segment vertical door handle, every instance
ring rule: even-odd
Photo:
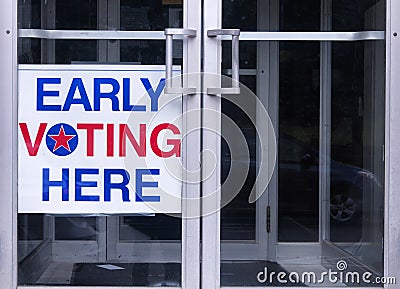
[[[191,38],[196,37],[197,31],[193,29],[168,28],[167,28],[164,31],[166,38],[166,84],[164,93],[169,94],[194,94],[197,92],[197,88],[179,87],[173,87],[172,82],[173,58],[173,39],[174,35],[179,35],[184,36]]]
[[[239,77],[239,43],[240,29],[213,29],[207,31],[207,36],[209,37],[226,36],[224,35],[232,36],[232,87],[228,88],[208,88],[207,91],[208,94],[216,95],[219,94],[240,94]]]

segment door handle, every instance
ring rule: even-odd
[[[207,31],[207,37],[214,37],[227,35],[232,36],[232,87],[228,88],[208,88],[207,91],[208,94],[216,95],[219,94],[240,94],[239,77],[239,43],[240,29],[213,29]]]
[[[181,87],[173,87],[172,82],[173,57],[173,39],[174,35],[180,35],[186,37],[193,38],[197,36],[197,31],[193,29],[168,28],[164,30],[164,34],[166,37],[166,84],[164,92],[166,94],[195,94],[198,90],[195,88]]]

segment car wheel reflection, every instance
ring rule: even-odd
[[[344,193],[338,193],[340,194],[336,194],[331,197],[330,210],[330,214],[333,219],[343,222],[351,219],[355,213],[356,209],[355,201],[351,197]]]

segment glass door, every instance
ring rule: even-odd
[[[40,213],[32,214],[22,213],[18,215],[18,284],[26,286],[73,286],[81,288],[87,286],[169,287],[198,288],[199,264],[199,243],[200,225],[199,218],[185,218],[187,210],[186,197],[194,198],[200,194],[200,183],[189,184],[182,181],[182,194],[181,213],[177,214],[154,213],[110,214],[52,214]],[[18,23],[19,27],[18,54],[19,64],[89,65],[98,65],[106,68],[115,65],[126,68],[150,65],[162,70],[159,85],[165,77],[166,60],[177,76],[200,71],[200,39],[195,35],[200,26],[200,8],[197,2],[176,0],[144,1],[106,0],[74,1],[52,0],[47,1],[25,0],[18,3]],[[187,148],[193,153],[199,154],[199,132],[194,132],[181,141],[182,162],[189,169],[196,168],[198,164],[188,157]],[[200,100],[195,91],[182,96],[182,111],[200,108]],[[200,87],[197,78],[182,78],[182,86]],[[157,90],[157,82],[143,88],[144,95],[149,89]],[[166,45],[166,40],[169,36],[174,39],[170,46]]]
[[[282,0],[230,1],[204,2],[204,74],[221,74],[227,77],[210,83],[205,82],[204,87],[225,87],[218,91],[210,90],[204,97],[204,108],[219,111],[209,122],[205,116],[204,126],[219,133],[204,132],[203,149],[215,151],[219,160],[214,175],[203,182],[203,194],[214,194],[220,209],[203,217],[203,288],[262,286],[362,286],[367,283],[362,283],[324,278],[329,269],[339,272],[370,272],[375,277],[383,274],[384,161],[382,157],[384,148],[385,60],[385,1],[338,1],[320,0],[286,1]],[[231,172],[242,167],[243,180],[227,184]],[[239,129],[234,131],[232,123]],[[225,90],[231,86],[238,88]]]
[[[278,0],[226,1],[161,0],[157,1],[94,0],[87,1],[25,0],[18,3],[19,40],[18,45],[19,64],[116,65],[166,65],[167,90],[182,94],[183,127],[187,133],[182,140],[182,161],[183,171],[181,214],[157,214],[18,214],[18,284],[22,286],[108,286],[205,288],[264,286],[364,286],[353,283],[321,278],[326,271],[348,269],[380,275],[383,269],[384,162],[382,158],[384,141],[385,63],[385,1]],[[167,83],[175,68],[183,84]]]

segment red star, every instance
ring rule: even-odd
[[[66,135],[64,129],[62,125],[58,134],[59,135],[50,135],[48,136],[56,142],[53,149],[53,152],[60,148],[61,147],[63,147],[70,152],[71,152],[68,142],[76,136],[74,135]]]

